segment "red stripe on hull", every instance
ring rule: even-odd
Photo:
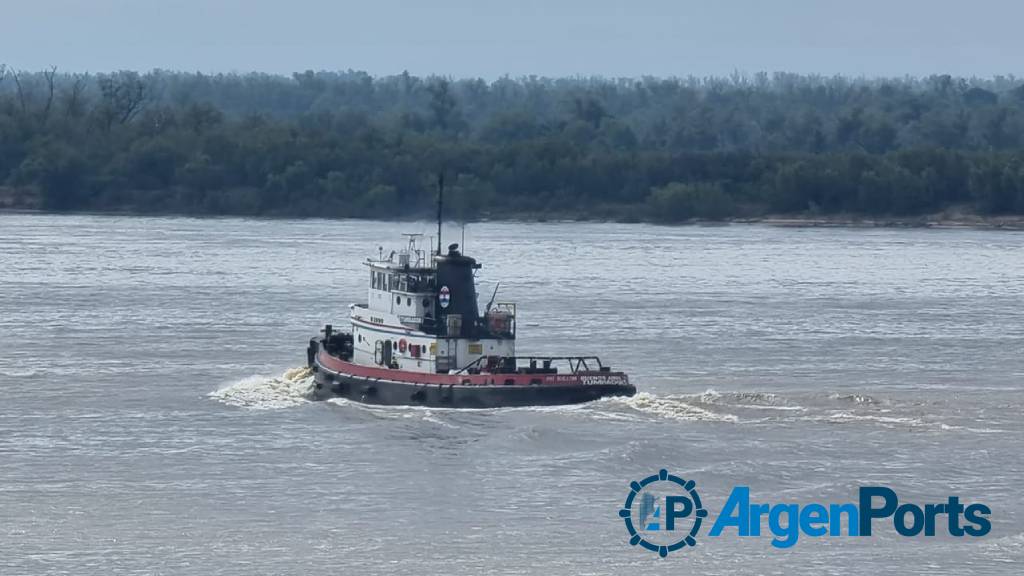
[[[628,384],[628,377],[623,373],[590,371],[567,374],[449,374],[424,373],[365,366],[342,360],[321,350],[317,355],[317,361],[321,366],[336,372],[359,377],[422,384],[461,385],[471,386],[538,385],[577,385],[582,386],[594,384]]]

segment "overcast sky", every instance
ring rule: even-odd
[[[378,76],[402,72],[495,78],[504,75],[700,76],[765,71],[884,76],[944,73],[967,75],[1024,74],[1024,0],[545,0],[360,0],[4,0],[0,34],[0,62],[19,69],[40,69],[54,64],[64,71],[108,71],[113,69],[289,72],[308,69],[365,70]]]

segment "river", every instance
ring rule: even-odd
[[[539,354],[590,353],[629,373],[640,394],[573,407],[468,411],[376,407],[305,399],[309,381],[296,377],[308,338],[326,322],[343,325],[348,303],[366,299],[365,257],[401,246],[400,232],[432,233],[431,223],[0,214],[0,575],[221,574],[623,574],[860,574],[1019,574],[1024,557],[1024,455],[1024,233],[977,230],[782,228],[754,225],[686,227],[592,223],[477,223],[465,227],[465,251],[482,261],[481,293],[501,280],[499,300],[518,302],[519,351]],[[694,481],[709,510],[719,510],[734,485],[747,485],[758,502],[853,502],[858,485],[886,485],[910,502],[944,502],[950,494],[991,507],[992,532],[982,538],[901,537],[881,522],[873,538],[805,537],[787,551],[770,546],[771,537],[699,536],[698,547],[663,558],[631,546],[618,512],[632,482],[664,467]],[[452,225],[445,240],[460,241],[463,231]]]

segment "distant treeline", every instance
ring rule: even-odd
[[[448,176],[450,215],[465,219],[519,216],[678,221],[778,214],[908,216],[954,208],[995,215],[1024,213],[1024,82],[1008,77],[983,80],[948,77],[861,80],[780,74],[700,79],[503,78],[492,82],[401,75],[378,78],[360,72],[222,75],[168,72],[95,74],[27,73],[0,68],[0,205],[74,210],[306,216],[405,217],[429,215],[435,196],[435,174],[442,168]]]

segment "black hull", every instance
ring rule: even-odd
[[[605,397],[634,395],[637,391],[632,384],[614,384],[511,386],[470,386],[455,384],[423,384],[375,379],[336,373],[317,365],[315,373],[314,397],[318,399],[343,398],[366,404],[447,408],[486,408],[563,405],[584,403]]]

